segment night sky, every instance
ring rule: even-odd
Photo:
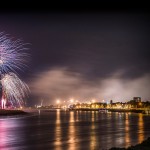
[[[135,96],[141,96],[143,101],[150,100],[150,96],[149,92],[150,86],[150,43],[149,39],[150,33],[150,16],[149,12],[120,10],[116,11],[109,10],[95,11],[72,11],[40,11],[8,12],[4,11],[0,13],[0,32],[4,32],[12,37],[18,38],[29,44],[27,45],[31,59],[25,72],[20,72],[20,76],[28,85],[31,92],[27,101],[28,104],[38,104],[44,98],[44,104],[49,104],[54,103],[56,99],[65,100],[72,98],[76,100],[84,101],[94,99],[98,101],[104,100],[108,101],[112,99],[115,101],[126,101],[130,100]]]

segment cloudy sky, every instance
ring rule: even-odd
[[[124,11],[118,10],[120,11],[73,11],[63,12],[59,11],[33,12],[0,12],[0,32],[4,32],[13,37],[21,39],[26,43],[30,43],[28,46],[31,59],[25,72],[20,72],[20,76],[29,86],[31,92],[27,103],[36,104],[42,99],[44,99],[44,103],[47,104],[54,103],[56,99],[67,100],[71,98],[83,101],[94,99],[98,101],[106,100],[123,101],[123,102],[131,99],[135,96],[140,96],[144,100],[150,100],[150,96],[149,92],[150,86],[150,46],[149,42],[150,30],[150,17],[149,13],[138,11]]]

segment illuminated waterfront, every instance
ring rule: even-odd
[[[140,114],[132,113],[101,113],[97,111],[62,111],[59,109],[52,111],[40,111],[36,112],[34,116],[6,118],[1,117],[0,124],[0,149],[7,150],[30,149],[43,150],[41,149],[62,150],[77,150],[75,149],[84,150],[91,150],[108,149],[115,146],[118,147],[127,147],[141,142],[145,139],[150,136],[150,131],[149,126],[150,122],[149,115]]]

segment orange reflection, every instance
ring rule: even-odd
[[[126,146],[128,146],[131,140],[130,138],[129,131],[130,133],[129,122],[129,117],[127,113],[126,112],[125,119],[126,117],[125,122],[125,140]]]
[[[92,116],[91,120],[92,122],[90,136],[90,150],[95,150],[96,144],[96,138],[95,133],[96,135],[95,130],[95,112],[94,111],[91,112],[92,114],[91,118]]]
[[[92,116],[91,121],[94,122],[95,118],[94,113],[96,112],[92,111]]]
[[[79,111],[76,111],[76,121],[79,121]]]
[[[76,112],[72,111],[70,113],[69,126],[69,148],[67,149],[72,150],[76,150],[76,144],[75,146],[76,140],[75,127],[75,122],[74,113]]]
[[[60,116],[60,109],[57,109],[56,118],[56,124],[60,124],[61,123]]]
[[[139,114],[138,127],[138,143],[141,143],[144,139],[144,127],[143,114]]]
[[[56,116],[56,123],[55,127],[56,125],[55,131],[55,135],[56,139],[55,137],[56,141],[54,142],[55,146],[56,144],[57,150],[61,150],[61,127],[60,123],[61,125],[60,113],[60,109],[57,109]]]

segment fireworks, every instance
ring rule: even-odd
[[[28,96],[29,89],[27,85],[28,84],[26,84],[22,81],[21,81],[17,75],[11,72],[12,73],[10,73],[3,75],[2,76],[2,81],[1,79],[2,84],[2,88],[4,92],[3,94],[5,95],[6,99],[10,99],[9,100],[13,106],[20,105],[18,106],[22,106],[24,103],[23,98],[26,96]]]
[[[29,89],[27,85],[22,81],[19,78],[15,73],[17,73],[18,70],[22,70],[23,68],[27,67],[26,64],[28,60],[29,56],[25,51],[28,48],[25,48],[23,42],[20,40],[14,40],[3,33],[0,33],[0,73],[1,77],[2,95],[2,99],[1,101],[3,102],[7,100],[8,101],[14,106],[22,106],[24,103],[24,97],[28,95],[27,94],[29,91]]]
[[[6,73],[11,71],[13,72],[17,72],[17,70],[21,70],[25,67],[27,67],[26,64],[28,60],[29,57],[27,53],[23,52],[27,50],[27,48],[25,48],[23,42],[20,40],[15,40],[9,39],[7,35],[5,35],[2,33],[0,33],[0,73],[3,74],[1,73]]]

